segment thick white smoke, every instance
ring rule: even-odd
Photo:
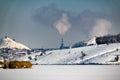
[[[58,31],[60,35],[64,35],[68,30],[71,26],[71,25],[68,20],[67,14],[64,13],[64,15],[63,13],[61,19],[57,21],[54,25],[55,27]]]
[[[111,22],[105,19],[98,19],[97,21],[96,19],[95,25],[94,25],[92,30],[90,34],[90,37],[98,36],[102,36],[107,35],[110,28],[111,28],[112,24]]]

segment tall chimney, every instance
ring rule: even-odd
[[[60,49],[63,49],[64,46],[63,39],[62,37],[61,42]]]

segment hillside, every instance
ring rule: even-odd
[[[26,46],[20,43],[15,41],[12,39],[8,37],[5,37],[1,39],[0,42],[0,49],[3,48],[7,48],[14,49],[12,48],[22,49],[26,49],[30,50],[31,49]]]
[[[16,60],[28,60],[32,62],[32,64],[114,64],[118,63],[116,64],[120,63],[120,60],[116,61],[114,59],[116,56],[117,54],[120,58],[120,43],[114,43],[116,44],[112,44],[106,45],[107,44],[99,45],[88,46],[76,48],[67,49],[59,50],[47,51],[44,55],[40,56],[40,55],[42,52],[29,55],[19,58],[16,58]],[[31,57],[31,59],[27,58],[30,57]],[[82,55],[85,54],[84,56]]]

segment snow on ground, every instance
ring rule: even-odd
[[[87,45],[93,44],[97,44],[96,41],[96,37],[93,37],[93,38],[87,41],[86,40]]]
[[[91,65],[34,65],[32,69],[0,69],[0,80],[119,80],[120,66],[118,65],[93,65],[95,66]]]
[[[38,56],[35,61],[34,59],[33,60],[29,60],[34,64],[84,64],[82,63],[86,64],[93,63],[105,64],[109,64],[109,61],[110,63],[112,59],[117,55],[119,55],[120,57],[120,43],[114,43],[116,44],[112,44],[106,45],[107,44],[100,45],[96,45],[83,47],[77,48],[65,49],[59,50],[47,51],[45,55],[41,56]],[[24,60],[28,59],[28,56],[24,56],[26,57],[22,57],[19,59],[17,60]],[[40,53],[35,53],[37,54],[28,55],[32,57],[35,58],[36,55],[40,55]],[[87,55],[82,58],[82,56],[81,58],[83,52],[85,54]],[[120,63],[120,60],[119,61]]]

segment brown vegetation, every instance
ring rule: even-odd
[[[116,65],[120,65],[120,62],[115,62],[117,63],[113,63]]]
[[[9,61],[11,62],[6,62],[4,63],[4,67],[2,68],[6,69],[11,68],[9,69],[14,69],[27,68],[31,68],[32,66],[32,64],[28,61]]]
[[[0,67],[1,69],[4,65],[4,63],[2,62],[0,62]]]
[[[20,64],[22,68],[31,68],[32,66],[32,64],[28,61],[21,61]]]
[[[9,62],[4,62],[4,66],[3,67],[4,69],[8,69],[9,67]]]

